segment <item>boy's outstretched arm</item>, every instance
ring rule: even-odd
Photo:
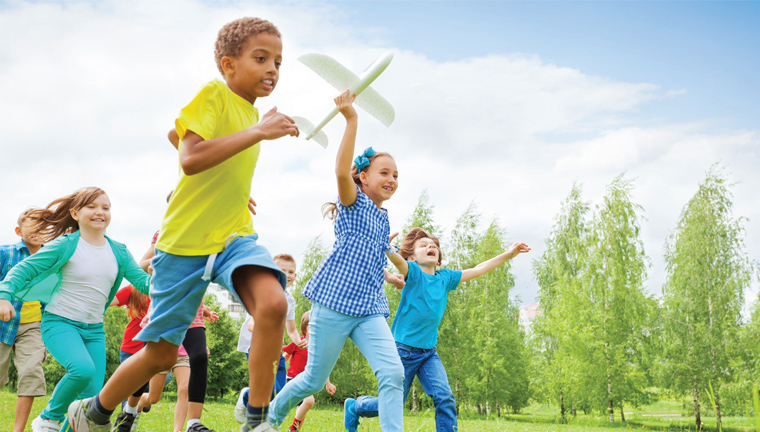
[[[505,252],[495,257],[481,263],[474,267],[474,268],[463,270],[460,282],[465,282],[483,275],[501,265],[507,261],[521,253],[526,253],[530,251],[530,248],[524,243],[515,243]]]
[[[406,278],[408,271],[408,265],[407,261],[403,259],[397,251],[396,252],[386,251],[386,254],[392,263],[403,277]],[[389,245],[393,240],[398,234],[398,231],[389,236]],[[393,246],[392,246],[390,247],[394,249],[399,249]]]
[[[287,135],[298,136],[299,130],[291,118],[277,111],[275,107],[264,115],[261,121],[255,125],[238,132],[222,137],[206,140],[191,130],[187,130],[181,144],[180,151],[180,164],[184,173],[188,175],[198,174],[223,162],[231,157],[263,140],[273,140]]]

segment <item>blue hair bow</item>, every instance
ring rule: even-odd
[[[355,158],[354,162],[359,172],[370,165],[369,157],[375,156],[376,152],[371,148],[373,147],[368,147],[363,153]]]

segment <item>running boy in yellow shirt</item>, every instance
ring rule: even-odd
[[[256,18],[243,18],[227,24],[219,31],[215,47],[216,63],[225,81],[216,79],[206,84],[175,120],[175,128],[181,141],[179,148],[180,178],[168,206],[152,263],[154,274],[151,296],[153,310],[150,322],[134,339],[147,342],[145,348],[120,365],[96,397],[72,403],[69,409],[69,421],[76,432],[110,431],[110,417],[117,406],[152,376],[175,365],[178,349],[189,325],[193,320],[210,280],[224,286],[242,302],[257,323],[252,337],[249,364],[250,398],[245,429],[260,432],[275,431],[266,421],[270,394],[274,381],[274,369],[279,359],[287,306],[284,290],[287,280],[266,249],[258,244],[248,207],[252,178],[260,150],[259,141],[276,139],[286,135],[297,136],[299,132],[292,119],[272,109],[259,121],[258,111],[253,105],[257,98],[269,96],[277,84],[282,56],[282,41],[278,29],[268,21]],[[187,432],[211,431],[197,422],[188,426]]]

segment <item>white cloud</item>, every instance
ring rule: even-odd
[[[372,85],[396,106],[396,122],[388,129],[361,112],[357,151],[369,145],[393,153],[400,167],[400,189],[388,205],[393,229],[400,229],[423,189],[428,189],[440,225],[451,230],[458,216],[475,199],[486,223],[496,217],[514,240],[528,241],[534,252],[515,261],[517,292],[528,302],[536,295],[529,262],[540,255],[554,216],[574,180],[583,184],[587,200],[598,202],[611,178],[623,171],[637,179],[635,195],[648,217],[642,235],[653,262],[650,283],[655,292],[663,281],[662,244],[711,163],[722,160],[739,182],[735,190],[736,214],[749,217],[746,242],[753,257],[760,255],[760,204],[757,197],[759,131],[714,131],[705,119],[695,119],[693,124],[640,124],[636,120],[651,102],[684,94],[685,89],[668,90],[651,83],[628,83],[591,75],[529,55],[489,56],[442,63],[429,60],[424,54],[383,44],[383,22],[374,28],[352,28],[341,9],[315,3],[290,4],[230,3],[220,6],[196,2],[106,2],[5,3],[0,20],[0,186],[5,201],[0,210],[0,244],[16,241],[12,231],[17,214],[28,205],[42,205],[83,185],[98,185],[108,191],[114,206],[110,233],[141,257],[164,212],[164,198],[176,179],[176,154],[165,138],[177,112],[204,82],[219,75],[213,60],[213,42],[221,25],[240,16],[261,15],[275,22],[283,33],[285,52],[281,81],[273,96],[256,102],[262,113],[276,105],[283,112],[319,119],[330,108],[335,91],[295,59],[305,52],[326,52],[358,73],[384,51],[393,50],[396,56],[387,71]],[[344,123],[339,117],[324,129],[332,141],[327,151],[311,142],[289,138],[263,144],[252,192],[260,207],[254,224],[272,253],[289,252],[300,257],[310,239],[321,233],[327,245],[332,241],[332,226],[320,217],[320,205],[336,196],[332,166]]]

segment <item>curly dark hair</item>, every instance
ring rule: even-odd
[[[243,47],[251,36],[261,33],[269,33],[281,38],[281,34],[276,26],[270,22],[261,18],[245,17],[228,23],[221,28],[218,34],[214,51],[216,63],[220,73],[224,74],[221,64],[222,57],[235,57],[241,54]]]

